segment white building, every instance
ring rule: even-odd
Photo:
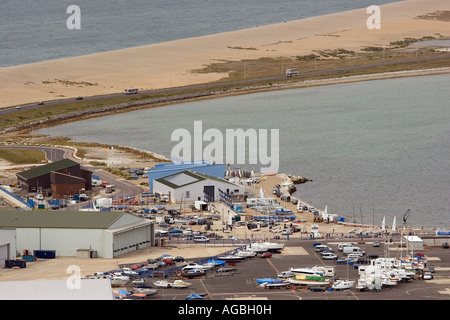
[[[244,188],[240,186],[223,179],[201,173],[187,170],[181,172],[166,176],[155,180],[153,185],[155,192],[171,196],[170,197],[170,202],[174,203],[183,201],[184,202],[192,202],[202,200],[209,202],[219,201],[219,189],[220,189],[227,194],[233,195],[238,194],[244,194]]]
[[[415,236],[404,236],[404,237],[406,241],[406,246],[408,251],[419,251],[423,250],[423,241],[420,237],[413,235]]]
[[[113,258],[122,254],[142,248],[154,245],[154,227],[153,222],[127,213],[102,211],[79,211],[75,212],[67,211],[14,211],[0,211],[0,261],[8,259],[14,260],[17,254],[21,255],[26,249],[31,256],[35,250],[54,250],[57,256],[77,256],[77,250],[92,250],[96,255],[92,257]]]

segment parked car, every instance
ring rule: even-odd
[[[430,272],[425,272],[423,278],[424,280],[428,280],[433,279],[433,274]]]
[[[175,256],[172,260],[176,262],[184,262],[184,258],[181,256]]]
[[[447,242],[443,242],[445,243],[442,243],[442,248],[448,249],[449,248],[449,244]]]
[[[141,285],[145,284],[145,280],[143,279],[137,279],[131,282],[133,283],[131,284],[136,285]]]
[[[273,255],[269,252],[265,252],[261,254],[260,257],[261,258],[269,258]]]
[[[319,292],[323,292],[325,291],[325,287],[316,286],[312,286],[311,288],[310,286],[310,291]]]

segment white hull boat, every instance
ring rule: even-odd
[[[332,286],[332,289],[337,290],[343,290],[350,289],[354,286],[355,282],[356,281],[346,280],[338,280],[334,282]]]
[[[319,276],[323,276],[323,272],[318,271],[311,268],[290,268],[289,271],[290,271],[295,275],[300,275]]]
[[[187,288],[191,286],[191,283],[183,281],[184,280],[175,280],[173,284],[172,285],[173,288]]]
[[[154,286],[162,288],[168,288],[172,287],[173,284],[165,280],[159,280],[157,281],[153,282]]]
[[[275,243],[269,242],[265,242],[261,243],[253,243],[248,249],[253,251],[257,253],[267,252],[271,252],[282,251],[284,247],[284,244]]]

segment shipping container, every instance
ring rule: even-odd
[[[11,268],[15,267],[24,268],[26,267],[26,261],[20,260],[5,260],[5,268]]]
[[[34,249],[33,254],[36,258],[41,258],[52,259],[56,258],[56,251],[54,250],[35,250]]]

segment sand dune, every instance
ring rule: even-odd
[[[227,74],[201,74],[190,72],[220,59],[237,61],[265,57],[291,57],[308,54],[316,50],[343,48],[349,50],[357,51],[365,46],[386,46],[392,41],[402,40],[407,37],[416,38],[427,36],[438,36],[450,37],[450,22],[433,19],[417,19],[418,16],[440,11],[450,11],[450,0],[408,0],[381,6],[381,29],[368,29],[366,23],[370,15],[366,12],[366,8],[254,28],[162,43],[83,56],[10,67],[0,68],[0,108],[22,104],[70,97],[95,95],[122,92],[124,88],[133,87],[143,90],[163,88],[208,82],[225,77]]]

